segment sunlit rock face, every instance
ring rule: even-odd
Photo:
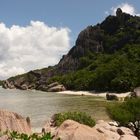
[[[20,133],[22,133],[31,134],[31,129],[30,120],[28,116],[26,119],[24,118],[20,115],[16,113],[4,110],[0,110],[0,129],[3,133],[4,132],[7,130],[12,131],[16,131]]]
[[[66,120],[57,128],[53,126],[48,127],[47,123],[43,129],[43,130],[49,132],[51,131],[55,136],[55,138],[60,138],[63,140],[138,140],[138,139],[130,129],[125,127],[119,127],[115,125],[117,124],[113,122],[109,122],[109,123],[102,120],[97,121],[95,126],[91,128],[91,127],[81,124],[72,120]]]

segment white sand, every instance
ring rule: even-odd
[[[106,94],[109,92],[99,93],[92,91],[71,91],[67,90],[67,91],[56,92],[59,94],[63,94],[74,95],[79,95],[82,96],[80,95],[94,96],[102,97],[106,97]],[[109,94],[114,94],[118,96],[119,97],[125,97],[129,95],[130,93],[131,92],[128,92],[124,93],[111,93]]]

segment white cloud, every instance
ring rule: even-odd
[[[115,15],[116,13],[117,8],[121,8],[123,12],[133,15],[138,15],[136,9],[133,7],[134,6],[127,3],[123,3],[115,7],[113,7],[111,8],[112,14]]]
[[[4,23],[0,23],[0,79],[4,79],[14,75],[20,74],[26,72],[30,70],[46,67],[50,65],[54,65],[59,62],[60,57],[68,51],[70,47],[69,32],[71,31],[67,28],[62,28],[50,27],[45,24],[45,23],[38,21],[31,21],[30,25],[23,27],[15,25],[14,25],[10,28],[6,27]]]
[[[135,15],[140,16],[140,14],[138,14],[134,6],[130,4],[126,3],[122,3],[119,5],[111,8],[110,11],[105,11],[105,15],[110,15],[108,14],[116,15],[116,10],[119,8],[121,8],[123,12],[133,15]]]

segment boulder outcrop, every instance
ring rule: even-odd
[[[54,92],[65,91],[67,89],[63,86],[65,85],[59,84],[58,82],[54,82],[56,83],[53,83],[47,86],[48,89],[46,90],[49,92]]]
[[[11,112],[4,110],[0,110],[0,129],[3,133],[4,132],[7,130],[12,131],[16,131],[20,133],[21,133],[31,134],[32,130],[31,132],[31,126],[29,117],[26,118],[26,119],[22,117],[23,116],[16,114],[18,113]]]
[[[13,82],[14,81],[5,80],[3,83],[3,87],[7,89],[7,88],[11,89],[15,88],[23,90],[34,89],[39,89],[43,91],[52,92],[54,92],[65,91],[66,89],[64,85],[60,84],[57,82],[52,83],[48,85],[45,83],[45,84],[42,82],[38,82],[37,85],[36,85],[32,83],[30,83],[26,81],[21,78],[19,79],[17,80],[19,81]]]
[[[107,139],[105,140],[129,140],[130,137],[131,139],[132,140],[138,140],[136,136],[134,136],[134,133],[129,128],[123,127],[117,127],[115,123],[115,125],[111,125],[108,123],[102,120],[100,120],[100,122],[99,120],[95,126],[96,130],[97,130],[101,133],[105,135],[103,136]]]
[[[96,125],[93,128],[86,125],[81,124],[72,120],[66,120],[59,126],[61,127],[55,127],[54,125],[50,125],[53,123],[47,123],[43,129],[43,132],[51,132],[54,136],[55,134],[54,140],[58,138],[59,138],[62,140],[138,140],[138,139],[130,129],[125,127],[120,127],[116,126],[116,123],[109,123],[102,120],[97,121]],[[0,129],[3,133],[4,132],[7,130],[12,131],[16,131],[20,133],[32,134],[31,129],[30,119],[28,116],[26,119],[16,113],[7,111],[5,110],[0,110]],[[2,136],[1,138],[0,136],[0,140],[7,140],[7,138],[6,136]]]
[[[4,89],[5,87],[7,89],[8,88],[12,89],[15,88],[15,87],[12,81],[5,80],[2,85]]]
[[[58,138],[62,139],[63,140],[105,140],[104,136],[102,135],[104,134],[100,134],[95,128],[91,128],[85,125],[83,125],[71,120],[68,120],[64,122],[56,131],[55,137]]]
[[[51,131],[55,136],[55,139],[59,137],[60,138],[63,140],[138,140],[136,136],[134,136],[134,134],[129,128],[123,127],[118,127],[115,125],[111,125],[115,123],[113,123],[110,125],[109,123],[102,120],[97,121],[97,124],[92,128],[90,127],[79,123],[71,120],[66,120],[60,125],[61,126],[57,128],[53,126],[50,126],[49,128],[49,122],[43,129],[44,131],[49,132]]]

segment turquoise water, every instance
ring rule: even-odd
[[[97,104],[99,100],[99,102],[106,102],[101,98],[97,98],[89,96],[87,96],[65,95],[56,93],[43,92],[39,91],[25,91],[13,89],[12,90],[8,89],[4,89],[0,88],[0,109],[4,109],[18,113],[25,117],[29,116],[31,119],[32,126],[34,129],[38,129],[42,128],[47,120],[54,114],[59,112],[70,111],[83,111],[93,116],[97,119],[108,119],[108,117],[105,111],[105,108]]]

